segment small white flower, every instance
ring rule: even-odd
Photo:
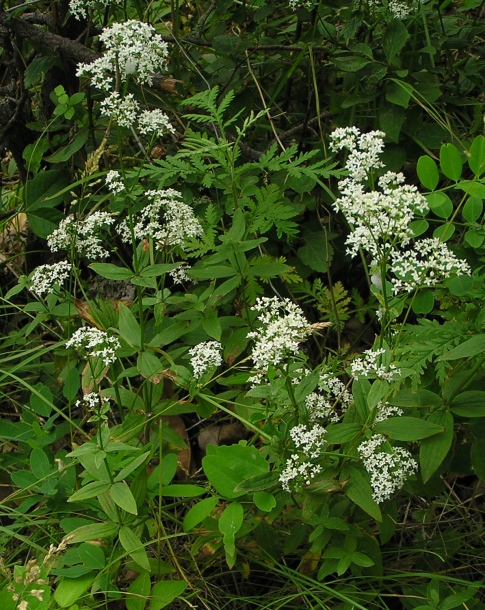
[[[107,366],[116,361],[116,350],[122,346],[116,337],[109,336],[106,332],[96,328],[90,327],[82,327],[75,331],[71,338],[66,343],[66,349],[72,348],[89,357],[100,357],[103,361],[104,365]]]
[[[101,102],[100,108],[102,114],[111,118],[117,122],[120,127],[130,128],[134,125],[140,112],[140,108],[133,95],[134,94],[128,93],[122,98],[117,91],[114,91],[106,98]]]
[[[374,421],[374,425],[378,423],[386,420],[390,417],[395,417],[403,415],[403,410],[396,406],[390,404],[386,402],[379,401],[376,407],[376,413]]]
[[[190,282],[195,283],[191,277],[186,274],[191,268],[187,263],[181,263],[178,267],[168,272],[169,276],[173,279],[174,284],[182,284],[185,282]]]
[[[467,262],[459,259],[449,250],[448,246],[437,238],[426,238],[417,242],[413,249],[403,252],[394,251],[391,256],[391,271],[395,277],[391,279],[394,294],[404,291],[409,293],[418,288],[435,286],[452,275],[468,275],[472,272]]]
[[[222,347],[218,341],[207,341],[199,344],[190,349],[189,353],[191,356],[190,363],[193,369],[195,378],[199,380],[210,367],[219,367],[223,362],[221,353]]]
[[[373,490],[373,497],[376,502],[380,503],[388,499],[398,490],[403,486],[407,478],[417,470],[418,466],[409,451],[401,447],[391,447],[387,442],[384,436],[377,434],[372,436],[369,440],[364,441],[359,445],[358,450],[363,462],[365,468],[370,475],[371,479],[371,486]],[[383,450],[378,450],[381,446]]]
[[[87,14],[87,10],[95,8],[97,4],[104,6],[107,6],[112,3],[115,4],[120,4],[123,0],[70,0],[69,5],[69,9],[72,15],[78,19],[86,18]]]
[[[115,194],[117,194],[121,192],[125,189],[125,185],[122,181],[121,176],[119,172],[115,170],[110,170],[107,174],[105,179],[106,185],[109,190]]]
[[[293,442],[295,449],[294,453],[286,460],[284,469],[279,478],[283,489],[287,491],[295,490],[296,491],[304,485],[309,485],[314,477],[323,469],[319,464],[314,464],[311,460],[319,458],[322,451],[326,444],[325,438],[326,430],[318,424],[314,424],[312,428],[307,428],[304,424],[300,424],[290,429],[290,437]]]
[[[161,136],[168,132],[171,133],[175,133],[175,129],[171,124],[168,116],[164,112],[159,109],[152,110],[146,110],[142,111],[138,118],[138,124],[140,133],[144,135],[152,133],[158,136]]]
[[[351,363],[350,367],[352,375],[357,378],[362,377],[375,377],[383,380],[390,381],[394,380],[399,373],[399,371],[394,364],[390,364],[386,365],[380,357],[386,354],[386,350],[383,348],[375,350],[370,349],[363,352],[363,358],[355,358]]]
[[[87,410],[95,412],[99,411],[103,406],[109,402],[109,399],[106,397],[101,397],[97,392],[92,392],[83,396],[82,400],[78,400],[75,405],[77,407],[83,407]]]
[[[30,289],[38,295],[41,296],[52,293],[54,291],[54,287],[63,283],[69,276],[71,269],[71,264],[66,261],[61,261],[61,262],[49,265],[42,265],[36,268],[30,279]]]
[[[202,228],[191,207],[183,202],[181,193],[172,189],[149,191],[144,194],[150,202],[139,213],[132,215],[133,229],[133,235],[136,240],[152,239],[160,250],[168,246],[183,246],[188,238],[198,237],[202,232]],[[117,229],[123,241],[131,244],[132,236],[128,218],[120,223]]]
[[[252,309],[260,313],[257,318],[262,324],[260,328],[247,334],[247,338],[255,339],[252,356],[255,366],[260,372],[266,373],[272,365],[279,365],[287,355],[296,355],[299,350],[299,344],[312,332],[308,321],[305,317],[301,308],[289,299],[284,299],[263,297],[258,298],[255,305]],[[253,376],[249,381],[254,384],[257,377]]]
[[[110,225],[115,221],[113,216],[106,212],[95,212],[81,221],[76,221],[72,215],[69,216],[61,221],[58,228],[51,233],[47,239],[47,244],[52,252],[63,250],[70,252],[72,245],[79,256],[85,256],[90,259],[104,258],[110,253],[102,247],[102,242],[99,236],[100,231]]]

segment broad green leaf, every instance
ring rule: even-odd
[[[473,277],[468,275],[464,275],[460,276],[456,276],[452,278],[446,282],[446,286],[450,292],[452,294],[456,296],[465,296],[469,294],[472,289],[474,282]]]
[[[399,142],[400,133],[405,118],[406,112],[405,108],[388,102],[383,96],[382,96],[379,107],[379,117],[378,115],[380,129],[395,143]]]
[[[170,581],[162,580],[153,587],[150,597],[150,610],[159,610],[165,607],[182,594],[188,585],[188,583],[184,581]]]
[[[168,272],[173,270],[181,264],[178,262],[176,263],[160,264],[156,264],[150,265],[141,271],[140,276],[144,278],[151,278],[158,277],[167,273]]]
[[[234,267],[228,266],[221,266],[213,265],[211,266],[204,266],[194,267],[187,271],[188,275],[198,280],[204,280],[221,278],[226,277],[230,277],[238,275],[238,271]]]
[[[125,280],[129,279],[133,276],[133,272],[127,268],[118,266],[110,263],[92,263],[88,266],[92,269],[100,276],[112,280]]]
[[[169,497],[175,497],[194,498],[207,493],[207,490],[203,487],[197,485],[183,484],[173,484],[162,488],[161,490],[162,496]]]
[[[456,184],[455,188],[462,190],[469,195],[481,199],[485,199],[485,186],[482,182],[478,182],[469,180],[463,180]]]
[[[227,498],[233,499],[245,495],[245,491],[234,491],[237,486],[243,481],[256,474],[265,473],[269,472],[269,464],[256,448],[248,446],[240,445],[223,446],[217,447],[210,444],[207,449],[207,455],[203,458],[202,463],[205,474],[218,493]]]
[[[91,572],[75,579],[69,578],[63,578],[58,584],[54,593],[54,599],[61,608],[70,608],[75,602],[81,598],[93,582],[97,573]]]
[[[405,108],[408,108],[411,96],[411,92],[408,86],[402,86],[397,82],[391,82],[386,86],[386,98],[390,103],[401,106]],[[423,183],[428,189],[429,187]],[[418,174],[419,176],[419,169]]]
[[[219,531],[223,534],[225,542],[229,542],[234,541],[235,535],[238,532],[242,525],[244,516],[244,511],[242,505],[238,502],[230,502],[225,509],[220,517],[219,516],[218,525]]]
[[[382,43],[383,50],[387,60],[390,63],[395,56],[402,50],[410,36],[402,21],[398,19],[394,19],[388,26],[385,31]]]
[[[265,491],[261,491],[259,492],[255,492],[253,496],[253,500],[256,506],[261,510],[265,512],[270,512],[276,505],[276,499],[273,494]]]
[[[362,430],[362,426],[355,423],[338,423],[329,425],[327,429],[327,433],[325,436],[325,440],[330,444],[340,444],[353,440]]]
[[[452,143],[442,145],[440,152],[440,167],[443,174],[448,178],[456,182],[460,179],[462,171],[462,160],[458,150]]]
[[[441,226],[436,228],[433,232],[433,237],[440,239],[440,241],[444,242],[448,241],[452,237],[455,232],[455,225],[451,223],[446,223]]]
[[[83,543],[77,549],[81,560],[86,567],[92,570],[101,569],[105,566],[106,558],[102,548],[96,545],[87,543]]]
[[[131,460],[130,463],[119,472],[113,481],[116,482],[123,481],[130,474],[146,461],[152,452],[148,451]]]
[[[122,526],[119,532],[119,539],[123,548],[136,563],[144,570],[150,573],[150,565],[146,550],[142,542],[129,526]]]
[[[46,454],[42,449],[38,448],[34,448],[31,453],[30,458],[30,464],[32,472],[38,479],[42,479],[46,477],[50,474],[51,468],[48,458]]]
[[[183,528],[185,532],[191,531],[194,527],[198,525],[211,514],[220,499],[214,495],[213,497],[206,498],[194,505],[187,513],[183,522]]]
[[[276,472],[264,472],[250,477],[240,482],[234,489],[235,492],[256,492],[265,490],[275,486],[279,483],[279,474]]]
[[[419,314],[428,314],[433,310],[435,301],[434,297],[434,293],[430,290],[421,290],[414,298],[412,302],[412,309],[414,313]]]
[[[468,164],[470,168],[475,175],[479,177],[485,170],[485,137],[482,135],[478,135],[474,140],[471,146],[469,151]]]
[[[297,403],[303,402],[308,395],[315,389],[318,383],[320,376],[319,370],[316,370],[311,373],[303,377],[303,378],[296,388],[294,393]]]
[[[145,378],[150,380],[158,378],[164,367],[162,363],[153,351],[147,349],[141,352],[140,352],[137,358],[137,369],[140,374]]]
[[[68,543],[73,544],[106,538],[110,538],[118,532],[118,527],[116,524],[107,522],[103,522],[99,523],[95,523],[88,525],[84,525],[77,528],[68,534],[70,537]]]
[[[373,428],[374,432],[385,435],[395,440],[406,441],[414,441],[423,439],[443,432],[444,428],[429,421],[418,418],[405,416],[392,417],[376,424]]]
[[[89,131],[85,129],[78,132],[70,143],[62,147],[55,152],[51,155],[44,159],[50,163],[62,163],[67,161],[77,152],[84,146],[88,139],[89,135]]]
[[[448,218],[452,214],[453,210],[453,205],[449,197],[445,193],[439,192],[435,192],[425,195],[430,208],[434,214],[442,218]]]
[[[425,483],[430,479],[440,466],[447,455],[453,441],[454,429],[453,431],[454,421],[452,416],[449,412],[443,411],[438,411],[429,415],[428,421],[439,425],[444,428],[443,432],[422,440],[420,447],[419,459],[423,481]]]
[[[485,351],[485,333],[483,334],[475,335],[466,341],[438,358],[438,361],[456,360],[462,358],[471,358]]]
[[[125,597],[126,609],[129,610],[145,610],[146,604],[149,598],[151,586],[150,574],[146,571],[142,571],[138,577],[130,584]]]
[[[109,490],[109,493],[113,501],[120,507],[127,512],[131,514],[137,515],[138,511],[135,499],[129,487],[126,483],[118,482],[113,484]]]
[[[472,390],[470,391],[465,391],[456,396],[451,403],[451,409],[453,413],[462,417],[485,417],[485,391]]]
[[[352,55],[347,55],[343,56],[336,56],[332,59],[337,69],[347,72],[356,72],[360,70],[372,62],[364,57],[360,56]]]
[[[485,444],[482,439],[474,441],[471,452],[472,464],[475,473],[482,482],[485,482]]]
[[[88,499],[95,497],[107,491],[110,487],[110,483],[101,481],[95,481],[90,483],[89,483],[74,493],[67,501],[72,503],[73,502],[81,502]]]
[[[276,262],[271,262],[273,263],[257,264],[250,266],[246,273],[247,277],[266,278],[272,278],[282,274],[286,273],[291,270],[290,266],[285,264]]]
[[[119,315],[119,329],[121,338],[125,340],[131,347],[141,347],[141,329],[139,324],[131,310],[127,306],[120,302],[118,305]]]
[[[421,235],[427,231],[429,227],[429,224],[427,220],[421,219],[422,220],[417,220],[413,221],[409,224],[409,228],[412,232],[415,238]]]
[[[0,438],[4,440],[25,441],[36,436],[36,435],[31,425],[21,421],[13,422],[6,420],[0,420]]]
[[[372,497],[373,492],[369,482],[364,477],[360,471],[356,467],[349,466],[347,469],[349,475],[349,479],[343,488],[345,495],[369,515],[378,521],[382,521],[382,516],[379,506]]]
[[[417,171],[418,177],[422,185],[426,188],[432,191],[436,188],[439,182],[439,172],[436,164],[434,160],[429,156],[425,155],[420,157],[417,164]]]
[[[467,200],[462,210],[462,215],[468,222],[473,223],[477,222],[479,218],[483,212],[483,200],[479,198],[471,196]]]
[[[326,273],[329,262],[331,262],[333,254],[333,248],[329,241],[325,232],[321,231],[312,231],[310,232],[305,232],[303,236],[304,241],[304,245],[298,249],[297,254],[300,260],[311,269],[321,273]]]

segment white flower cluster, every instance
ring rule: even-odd
[[[114,216],[106,212],[95,212],[81,221],[76,221],[72,215],[69,216],[61,221],[58,228],[51,233],[47,239],[47,244],[52,252],[56,252],[60,250],[70,251],[72,246],[79,256],[85,256],[90,259],[104,258],[110,253],[102,247],[102,242],[99,234],[102,229],[107,227],[115,222]]]
[[[427,238],[419,241],[412,250],[401,252],[393,251],[391,257],[391,268],[394,276],[391,280],[393,287],[393,292],[396,294],[402,291],[410,292],[422,286],[434,286],[453,274],[460,275],[470,274],[471,270],[467,262],[459,259],[449,250],[447,246],[437,238]]]
[[[403,411],[398,407],[390,404],[386,402],[379,401],[376,407],[376,416],[375,414],[374,424],[387,420],[390,416],[391,417],[403,416]]]
[[[408,17],[413,11],[411,7],[407,4],[399,1],[400,0],[388,0],[387,7],[392,16],[397,19],[404,19]]]
[[[287,298],[283,299],[276,297],[263,297],[258,299],[252,309],[260,313],[257,318],[262,324],[261,328],[248,333],[247,337],[256,340],[251,354],[255,365],[259,372],[248,380],[253,384],[261,382],[261,373],[266,373],[270,367],[280,363],[289,355],[296,355],[299,350],[299,343],[311,333],[310,325],[300,307]]]
[[[210,367],[219,367],[223,362],[221,353],[222,347],[219,341],[207,341],[199,344],[190,349],[189,353],[191,356],[190,363],[193,369],[195,378],[199,380]]]
[[[372,255],[374,268],[382,261],[392,260],[391,273],[396,276],[392,281],[395,294],[403,290],[409,292],[420,286],[433,286],[453,274],[466,274],[470,272],[468,265],[460,260],[438,239],[424,239],[417,242],[413,250],[404,251],[415,236],[411,226],[416,213],[423,214],[429,210],[428,202],[415,186],[405,184],[405,179],[402,173],[387,172],[378,179],[378,190],[367,192],[365,184],[372,171],[383,166],[378,157],[384,148],[383,138],[385,134],[377,130],[363,135],[357,127],[337,128],[330,136],[332,150],[336,152],[344,148],[350,150],[345,166],[350,176],[339,182],[341,197],[334,202],[334,209],[343,213],[351,227],[351,231],[346,240],[347,253],[355,257],[361,248]],[[382,288],[382,277],[373,272],[372,280],[375,285]]]
[[[72,348],[91,358],[100,357],[103,361],[104,365],[107,366],[116,361],[116,350],[122,346],[117,338],[109,336],[106,332],[96,328],[90,327],[82,327],[78,329],[66,343],[66,348]]]
[[[77,76],[86,76],[90,77],[94,86],[108,92],[115,90],[115,80],[118,74],[123,83],[130,75],[134,74],[138,83],[151,85],[155,73],[164,69],[168,55],[167,45],[151,25],[135,20],[130,20],[124,23],[116,23],[105,29],[99,37],[105,48],[103,56],[88,64],[78,63]]]
[[[288,0],[288,5],[291,10],[295,10],[301,7],[305,8],[310,9],[314,8],[316,4],[315,0]]]
[[[359,445],[358,450],[363,462],[365,468],[370,475],[370,481],[373,492],[373,497],[376,502],[380,503],[390,498],[394,493],[403,486],[407,478],[417,470],[418,466],[416,462],[409,451],[401,447],[391,447],[387,442],[385,437],[377,434],[373,436],[368,440],[364,441]],[[382,446],[382,450],[378,449]]]
[[[101,397],[98,393],[92,392],[83,396],[82,400],[78,400],[75,405],[77,407],[83,407],[87,410],[91,411],[96,412],[100,410],[109,402],[109,398],[105,397]]]
[[[58,263],[42,265],[36,268],[30,279],[30,290],[40,296],[52,293],[55,286],[65,281],[69,276],[72,267],[70,263],[66,261],[62,261]]]
[[[313,422],[319,419],[328,419],[335,423],[340,421],[340,416],[347,411],[349,406],[353,401],[353,397],[344,384],[338,379],[327,374],[321,377],[319,383],[319,392],[312,392],[306,397],[305,401],[310,420]]]
[[[115,194],[122,192],[126,188],[122,180],[121,176],[119,172],[115,170],[110,170],[107,174],[105,179],[106,185],[109,190]]]
[[[115,120],[120,127],[130,128],[138,122],[138,127],[141,134],[153,133],[159,136],[167,132],[175,133],[167,115],[159,109],[141,111],[140,106],[131,93],[125,93],[122,97],[119,92],[120,85],[132,75],[139,84],[152,84],[154,74],[165,69],[168,52],[167,45],[151,25],[135,20],[130,20],[124,23],[116,23],[105,29],[99,37],[105,48],[104,54],[89,64],[79,63],[76,75],[90,77],[93,86],[105,92],[108,96],[101,102],[101,113]]]
[[[311,481],[322,469],[320,465],[312,463],[310,460],[318,458],[326,444],[325,438],[326,430],[318,424],[314,424],[310,431],[304,424],[300,424],[290,429],[290,436],[295,446],[296,450],[286,461],[284,469],[279,478],[283,489],[287,491],[295,490],[299,489],[302,485],[309,485]]]
[[[387,353],[383,347],[379,349],[375,350],[370,349],[363,352],[363,358],[355,358],[350,364],[351,374],[355,377],[375,377],[383,380],[390,381],[394,380],[399,371],[394,364],[384,364],[383,359],[379,357]]]
[[[158,136],[161,136],[167,132],[171,133],[175,133],[175,129],[170,123],[169,117],[164,112],[159,109],[152,110],[146,110],[142,111],[138,118],[138,127],[141,134],[146,135],[152,133]]]
[[[188,264],[182,263],[174,269],[168,272],[168,274],[172,279],[175,284],[182,284],[185,282],[190,282],[194,283],[193,279],[186,274],[191,268]]]
[[[167,246],[183,246],[188,238],[198,237],[202,232],[202,226],[195,216],[191,207],[183,202],[181,193],[172,189],[149,191],[144,194],[151,201],[138,214],[134,214],[132,218],[133,226],[131,231],[128,218],[118,225],[118,231],[123,241],[131,243],[133,234],[135,240],[152,239],[159,248],[163,248]]]
[[[69,9],[72,15],[78,19],[86,18],[88,9],[96,8],[96,5],[100,5],[104,7],[108,6],[110,4],[120,4],[123,0],[70,0],[69,5]]]
[[[400,173],[388,172],[379,179],[378,183],[382,191],[376,191],[366,192],[364,186],[352,178],[347,178],[339,182],[341,197],[334,202],[334,209],[342,212],[353,229],[346,240],[347,252],[354,257],[362,247],[376,258],[382,258],[383,254],[396,246],[406,246],[413,237],[413,232],[410,226],[416,212],[423,213],[428,210],[428,204],[424,196],[420,194],[415,186],[404,184],[404,176]]]

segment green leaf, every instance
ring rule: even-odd
[[[439,172],[436,163],[431,157],[427,156],[421,156],[418,160],[417,167],[417,171],[418,177],[422,185],[426,188],[432,191],[436,188],[439,182]]]
[[[445,224],[436,228],[433,233],[433,237],[440,239],[440,241],[445,242],[449,240],[453,235],[455,231],[455,225],[450,223]]]
[[[456,182],[460,179],[462,171],[462,160],[458,149],[453,144],[449,143],[441,146],[440,153],[440,167],[443,174],[448,178]]]
[[[297,250],[297,254],[300,260],[306,265],[317,272],[324,273],[327,271],[328,265],[331,261],[333,253],[333,248],[329,242],[326,233],[322,231],[313,231],[304,233],[305,244]]]
[[[425,195],[430,208],[434,214],[442,218],[448,218],[452,214],[453,210],[453,205],[449,197],[445,193],[439,192],[435,192]]]
[[[119,313],[119,329],[121,338],[125,340],[131,347],[141,347],[141,329],[139,324],[132,312],[127,306],[120,302],[118,305]]]
[[[279,483],[279,474],[273,471],[271,472],[263,472],[250,477],[240,482],[234,489],[235,493],[242,491],[246,493],[262,491],[273,487]]]
[[[65,162],[71,159],[72,156],[84,146],[88,139],[89,135],[89,131],[86,129],[78,132],[71,142],[67,145],[59,149],[51,155],[45,158],[45,160],[51,163],[58,163]]]
[[[378,505],[372,497],[373,492],[369,482],[364,477],[360,471],[356,468],[348,465],[347,470],[350,477],[343,488],[344,492],[348,498],[368,514],[378,521],[382,521],[382,517],[380,509]]]
[[[474,140],[471,146],[469,151],[468,164],[470,168],[475,175],[479,177],[485,170],[485,137],[482,135],[478,135]]]
[[[451,409],[453,413],[462,417],[469,417],[473,418],[478,417],[485,417],[485,391],[473,390],[469,391],[465,391],[456,396],[451,403]]]
[[[83,543],[77,549],[81,560],[86,567],[92,570],[101,569],[105,566],[106,560],[105,555],[101,547],[96,545],[87,543]]]
[[[45,417],[49,417],[54,407],[53,402],[53,395],[50,388],[41,383],[39,383],[32,387],[36,390],[31,394],[29,403],[33,411],[38,415]]]
[[[414,237],[417,237],[421,235],[427,231],[429,227],[429,224],[427,220],[421,219],[422,220],[417,220],[413,221],[409,224],[409,228],[412,232]]]
[[[54,54],[51,56],[42,56],[34,58],[26,68],[23,74],[24,76],[24,85],[27,90],[34,84],[41,79],[41,77],[47,73],[53,67]]]
[[[148,571],[142,571],[139,575],[130,585],[125,598],[126,608],[128,610],[145,610],[146,604],[149,598],[151,586],[150,575]]]
[[[80,599],[94,581],[96,574],[94,571],[75,579],[69,578],[63,578],[58,584],[54,593],[54,599],[61,608],[68,608],[73,605],[76,601]]]
[[[247,277],[266,278],[272,278],[285,273],[291,270],[290,266],[285,264],[276,262],[271,262],[273,263],[257,264],[249,267],[246,273]]]
[[[162,276],[168,272],[173,270],[179,266],[180,266],[180,262],[175,263],[161,264],[156,264],[150,265],[141,271],[140,276],[144,278],[152,278]]]
[[[203,458],[202,463],[205,474],[218,493],[227,498],[233,499],[245,495],[245,491],[234,491],[237,486],[243,481],[256,474],[267,473],[269,470],[269,464],[256,448],[242,445],[221,446],[219,447],[209,445],[207,449],[207,455]]]
[[[320,376],[319,370],[316,370],[311,373],[303,377],[303,378],[296,388],[294,393],[296,402],[299,403],[303,402],[308,395],[315,389],[318,383]]]
[[[425,439],[421,443],[419,457],[423,481],[425,483],[430,479],[440,466],[447,455],[453,441],[454,429],[454,422],[453,417],[449,412],[443,411],[438,411],[429,415],[428,421],[442,426],[445,429],[440,433]]]
[[[34,234],[43,239],[46,239],[54,230],[58,228],[59,223],[65,216],[57,209],[50,207],[35,207],[35,209],[30,210],[27,214],[30,228]]]
[[[360,424],[352,423],[339,423],[337,424],[330,424],[327,428],[327,433],[325,436],[325,440],[330,444],[340,444],[353,440],[362,431],[362,427]]]
[[[410,36],[402,21],[398,19],[394,19],[388,26],[385,31],[382,43],[383,50],[389,64],[395,56],[402,50]]]
[[[224,541],[234,541],[235,535],[238,532],[242,525],[244,516],[244,511],[242,505],[238,502],[231,502],[224,510],[218,521],[218,528],[224,537]]]
[[[150,564],[146,550],[142,542],[129,526],[122,526],[119,532],[119,539],[123,548],[136,563],[144,570],[150,573]]]
[[[477,222],[479,218],[483,212],[483,203],[482,199],[475,197],[469,197],[466,202],[462,210],[462,215],[468,222],[473,223]]]
[[[127,476],[137,469],[140,465],[144,463],[150,455],[151,451],[148,451],[131,460],[129,464],[120,471],[115,478],[113,482],[119,482],[127,478]]]
[[[126,483],[120,482],[115,482],[108,491],[113,501],[120,507],[127,512],[131,514],[137,515],[138,511],[135,499],[129,487]]]
[[[485,351],[485,334],[480,334],[472,337],[463,343],[439,357],[437,360],[442,361],[455,360],[461,358],[471,358]]]
[[[430,290],[421,290],[414,298],[412,302],[412,309],[414,313],[419,314],[428,314],[433,310],[435,301],[434,297],[434,293]]]
[[[468,295],[473,287],[474,281],[473,277],[468,275],[463,275],[461,276],[456,276],[452,278],[446,282],[446,286],[450,292],[452,294],[460,297]]]
[[[232,267],[228,266],[221,266],[214,265],[208,266],[193,267],[186,272],[189,276],[199,280],[216,279],[226,277],[230,277],[238,275],[238,271]]]
[[[150,610],[159,610],[165,607],[182,594],[188,585],[188,583],[184,581],[159,581],[153,588],[150,597]]]
[[[88,499],[95,497],[107,491],[110,487],[110,483],[105,482],[101,481],[96,481],[89,483],[74,493],[67,501],[71,503],[74,502],[81,502]]]
[[[482,482],[485,482],[485,444],[482,439],[475,441],[472,447],[471,454],[472,465],[475,473]]]
[[[187,513],[183,522],[183,528],[185,532],[191,531],[194,527],[198,525],[211,514],[220,499],[214,495],[213,497],[206,498],[194,505]]]
[[[462,190],[467,194],[471,196],[476,197],[480,199],[485,199],[485,186],[482,182],[478,182],[469,180],[463,180],[456,184],[455,188]]]
[[[46,454],[42,449],[38,448],[34,448],[31,453],[30,458],[30,464],[32,472],[38,479],[42,479],[48,476],[51,471],[51,467],[48,458]]]
[[[140,374],[145,378],[151,380],[156,379],[164,368],[162,363],[156,355],[150,350],[145,350],[140,352],[137,358],[137,369]]]
[[[390,103],[401,106],[408,109],[411,92],[407,86],[402,86],[397,82],[391,82],[386,86],[386,98]],[[419,175],[419,169],[418,171],[418,177]]]
[[[276,498],[271,493],[264,491],[258,491],[260,492],[255,492],[253,496],[253,500],[257,508],[265,512],[270,512],[276,505]]]
[[[129,279],[133,277],[133,272],[127,268],[118,266],[110,263],[92,263],[88,266],[92,269],[100,276],[112,280],[125,280]]]
[[[404,107],[389,103],[383,96],[382,96],[379,107],[379,128],[395,143],[399,142],[399,137],[406,113]]]
[[[394,440],[407,441],[414,441],[423,439],[443,432],[443,427],[423,419],[405,416],[392,417],[376,424],[373,428],[374,432],[385,435]]]
[[[202,495],[208,491],[205,488],[197,485],[181,484],[171,484],[173,485],[163,486],[161,492],[162,496],[169,497],[174,497],[193,498]]]
[[[118,527],[115,523],[103,522],[101,523],[95,523],[81,526],[69,533],[70,538],[68,543],[73,544],[106,538],[110,538],[118,532]]]

